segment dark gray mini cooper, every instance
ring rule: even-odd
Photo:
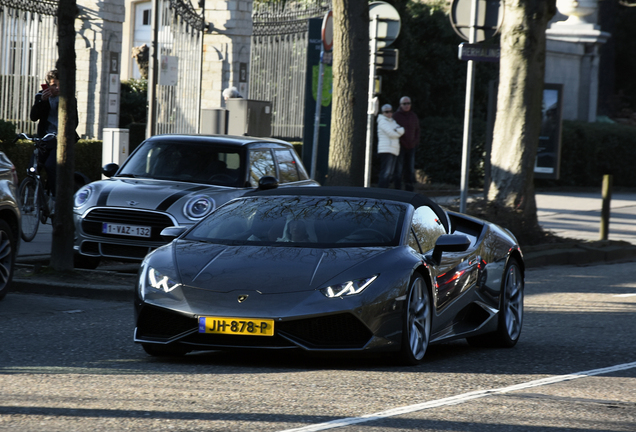
[[[102,257],[127,260],[142,260],[148,252],[166,243],[159,233],[167,226],[191,226],[206,216],[219,205],[257,188],[262,177],[277,182],[280,187],[293,186],[318,186],[317,182],[311,180],[291,144],[280,140],[248,137],[183,135],[158,135],[145,140],[120,167],[115,164],[107,164],[103,170],[108,179],[91,183],[83,187],[75,194],[74,203],[76,267],[96,268]]]

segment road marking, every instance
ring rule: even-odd
[[[460,404],[468,401],[496,394],[500,394],[572,380],[592,376],[605,374],[629,369],[636,368],[636,362],[632,362],[604,368],[551,377],[496,389],[476,391],[437,400],[392,409],[372,414],[369,414],[358,417],[345,418],[328,422],[292,429],[288,429],[280,432],[315,432],[367,422],[410,413],[436,407],[454,405]]]
[[[613,296],[615,297],[629,297],[636,296],[636,293],[632,293],[630,294],[617,294]]]

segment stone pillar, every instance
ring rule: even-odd
[[[78,105],[79,122],[78,133],[81,137],[102,139],[102,129],[110,127],[118,127],[119,111],[119,77],[121,61],[122,25],[124,18],[124,0],[77,0],[80,11],[80,15],[76,21],[76,49],[77,81],[76,86]]]
[[[596,0],[557,0],[557,7],[567,20],[553,23],[546,32],[547,42],[545,83],[563,84],[563,119],[596,122],[598,93],[599,47],[609,38],[610,34],[600,30],[599,26],[595,24],[597,5]]]
[[[224,103],[221,93],[226,88],[233,86],[237,88],[243,97],[248,98],[248,79],[252,26],[252,0],[233,0],[212,2],[208,0],[206,3],[205,20],[212,24],[212,28],[204,37],[202,76],[202,109],[207,109],[223,107]]]

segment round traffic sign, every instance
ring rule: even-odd
[[[321,37],[323,45],[325,51],[330,51],[333,47],[333,12],[329,10],[325,15],[323,19],[321,33]]]
[[[395,8],[390,4],[383,1],[375,1],[369,4],[370,27],[369,29],[370,35],[374,34],[373,22],[374,16],[378,17],[376,36],[377,44],[378,49],[389,46],[398,36],[400,32],[401,22],[399,14]]]
[[[449,14],[452,26],[456,33],[465,40],[470,41],[470,29],[473,24],[471,21],[471,9],[473,1],[477,1],[477,19],[475,24],[476,32],[476,38],[474,42],[479,42],[492,37],[497,34],[503,21],[504,13],[504,8],[503,3],[499,0],[452,0],[451,13]]]

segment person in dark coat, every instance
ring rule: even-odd
[[[415,153],[420,141],[420,126],[418,117],[411,109],[411,99],[407,96],[400,98],[400,106],[397,112],[394,113],[393,118],[396,122],[404,128],[404,132],[400,139],[400,152],[397,159],[394,174],[394,182],[396,190],[401,188],[403,178],[405,182],[405,189],[408,191],[413,191],[415,182]]]
[[[55,69],[46,73],[46,84],[42,84],[42,90],[36,94],[34,103],[29,114],[32,121],[38,121],[37,132],[38,137],[43,138],[46,134],[51,133],[57,135],[58,129],[59,83],[58,71]],[[55,197],[56,185],[56,160],[57,138],[47,142],[45,151],[40,151],[39,158],[39,162],[44,165],[48,181],[48,188],[51,196]],[[76,110],[74,130],[78,124],[78,115]],[[76,133],[76,140],[79,138]]]

